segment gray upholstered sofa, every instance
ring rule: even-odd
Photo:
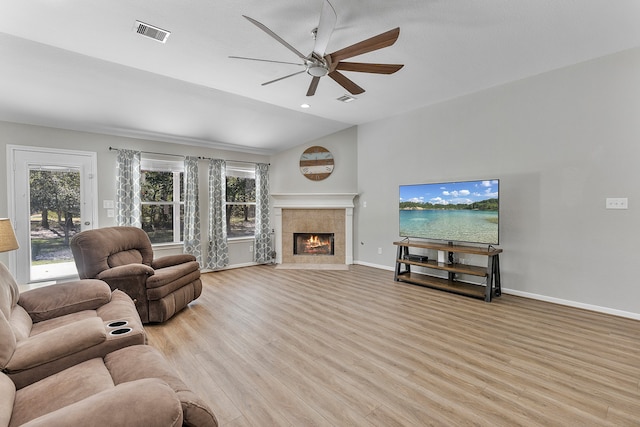
[[[135,227],[108,227],[80,232],[73,237],[70,243],[79,275],[81,279],[98,279],[106,281],[112,289],[120,289],[129,295],[134,301],[143,323],[165,321],[184,308],[192,301],[200,296],[202,289],[199,265],[194,256],[186,254],[168,256],[155,259],[149,238],[143,230]]]
[[[104,357],[91,359],[17,390],[9,377],[0,372],[0,426],[60,427],[75,426],[112,426],[125,427],[152,426],[156,427],[177,426],[216,427],[218,423],[215,416],[203,401],[191,392],[187,387],[172,371],[162,356],[150,346],[138,345],[111,352]]]
[[[131,299],[121,291],[112,291],[106,283],[98,280],[76,281],[33,289],[20,294],[17,284],[4,264],[0,263],[0,369],[9,376],[18,389],[22,388],[45,377],[92,358],[102,357],[113,351],[127,346],[145,343],[146,337],[140,318]],[[119,326],[111,326],[117,321]]]

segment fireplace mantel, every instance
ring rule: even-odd
[[[345,213],[345,264],[353,264],[353,219],[354,199],[358,193],[272,193],[274,213],[274,229],[275,241],[276,263],[281,264],[283,248],[282,245],[283,240],[282,233],[283,228],[282,219],[282,209],[344,209]]]
[[[354,208],[354,199],[357,193],[272,193],[271,196],[274,200],[273,204],[274,208],[292,208],[290,209],[301,208],[305,209],[314,208],[319,209]]]

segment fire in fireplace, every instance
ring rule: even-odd
[[[334,233],[294,233],[294,244],[293,251],[294,255],[334,255]]]

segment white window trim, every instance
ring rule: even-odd
[[[146,156],[141,159],[141,171],[170,172],[173,174],[173,201],[155,202],[149,202],[141,201],[141,205],[171,205],[173,214],[173,242],[154,243],[152,246],[162,246],[179,245],[183,243],[180,237],[180,208],[185,205],[180,192],[180,173],[184,173],[184,162],[179,160],[171,160],[150,156]]]

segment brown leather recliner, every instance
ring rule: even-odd
[[[107,284],[98,280],[83,280],[42,287],[19,293],[18,286],[6,267],[0,262],[0,369],[11,378],[16,388],[20,389],[45,377],[92,358],[101,357],[117,349],[146,342],[146,336],[139,316],[130,298],[121,291],[111,291]]]
[[[194,256],[186,254],[166,256],[154,260],[151,243],[146,233],[141,229],[134,227],[109,227],[84,231],[74,235],[70,243],[80,278],[85,279],[91,278],[106,281],[112,289],[121,289],[133,299],[139,314],[144,323],[165,321],[200,296],[202,289],[199,265]]]

